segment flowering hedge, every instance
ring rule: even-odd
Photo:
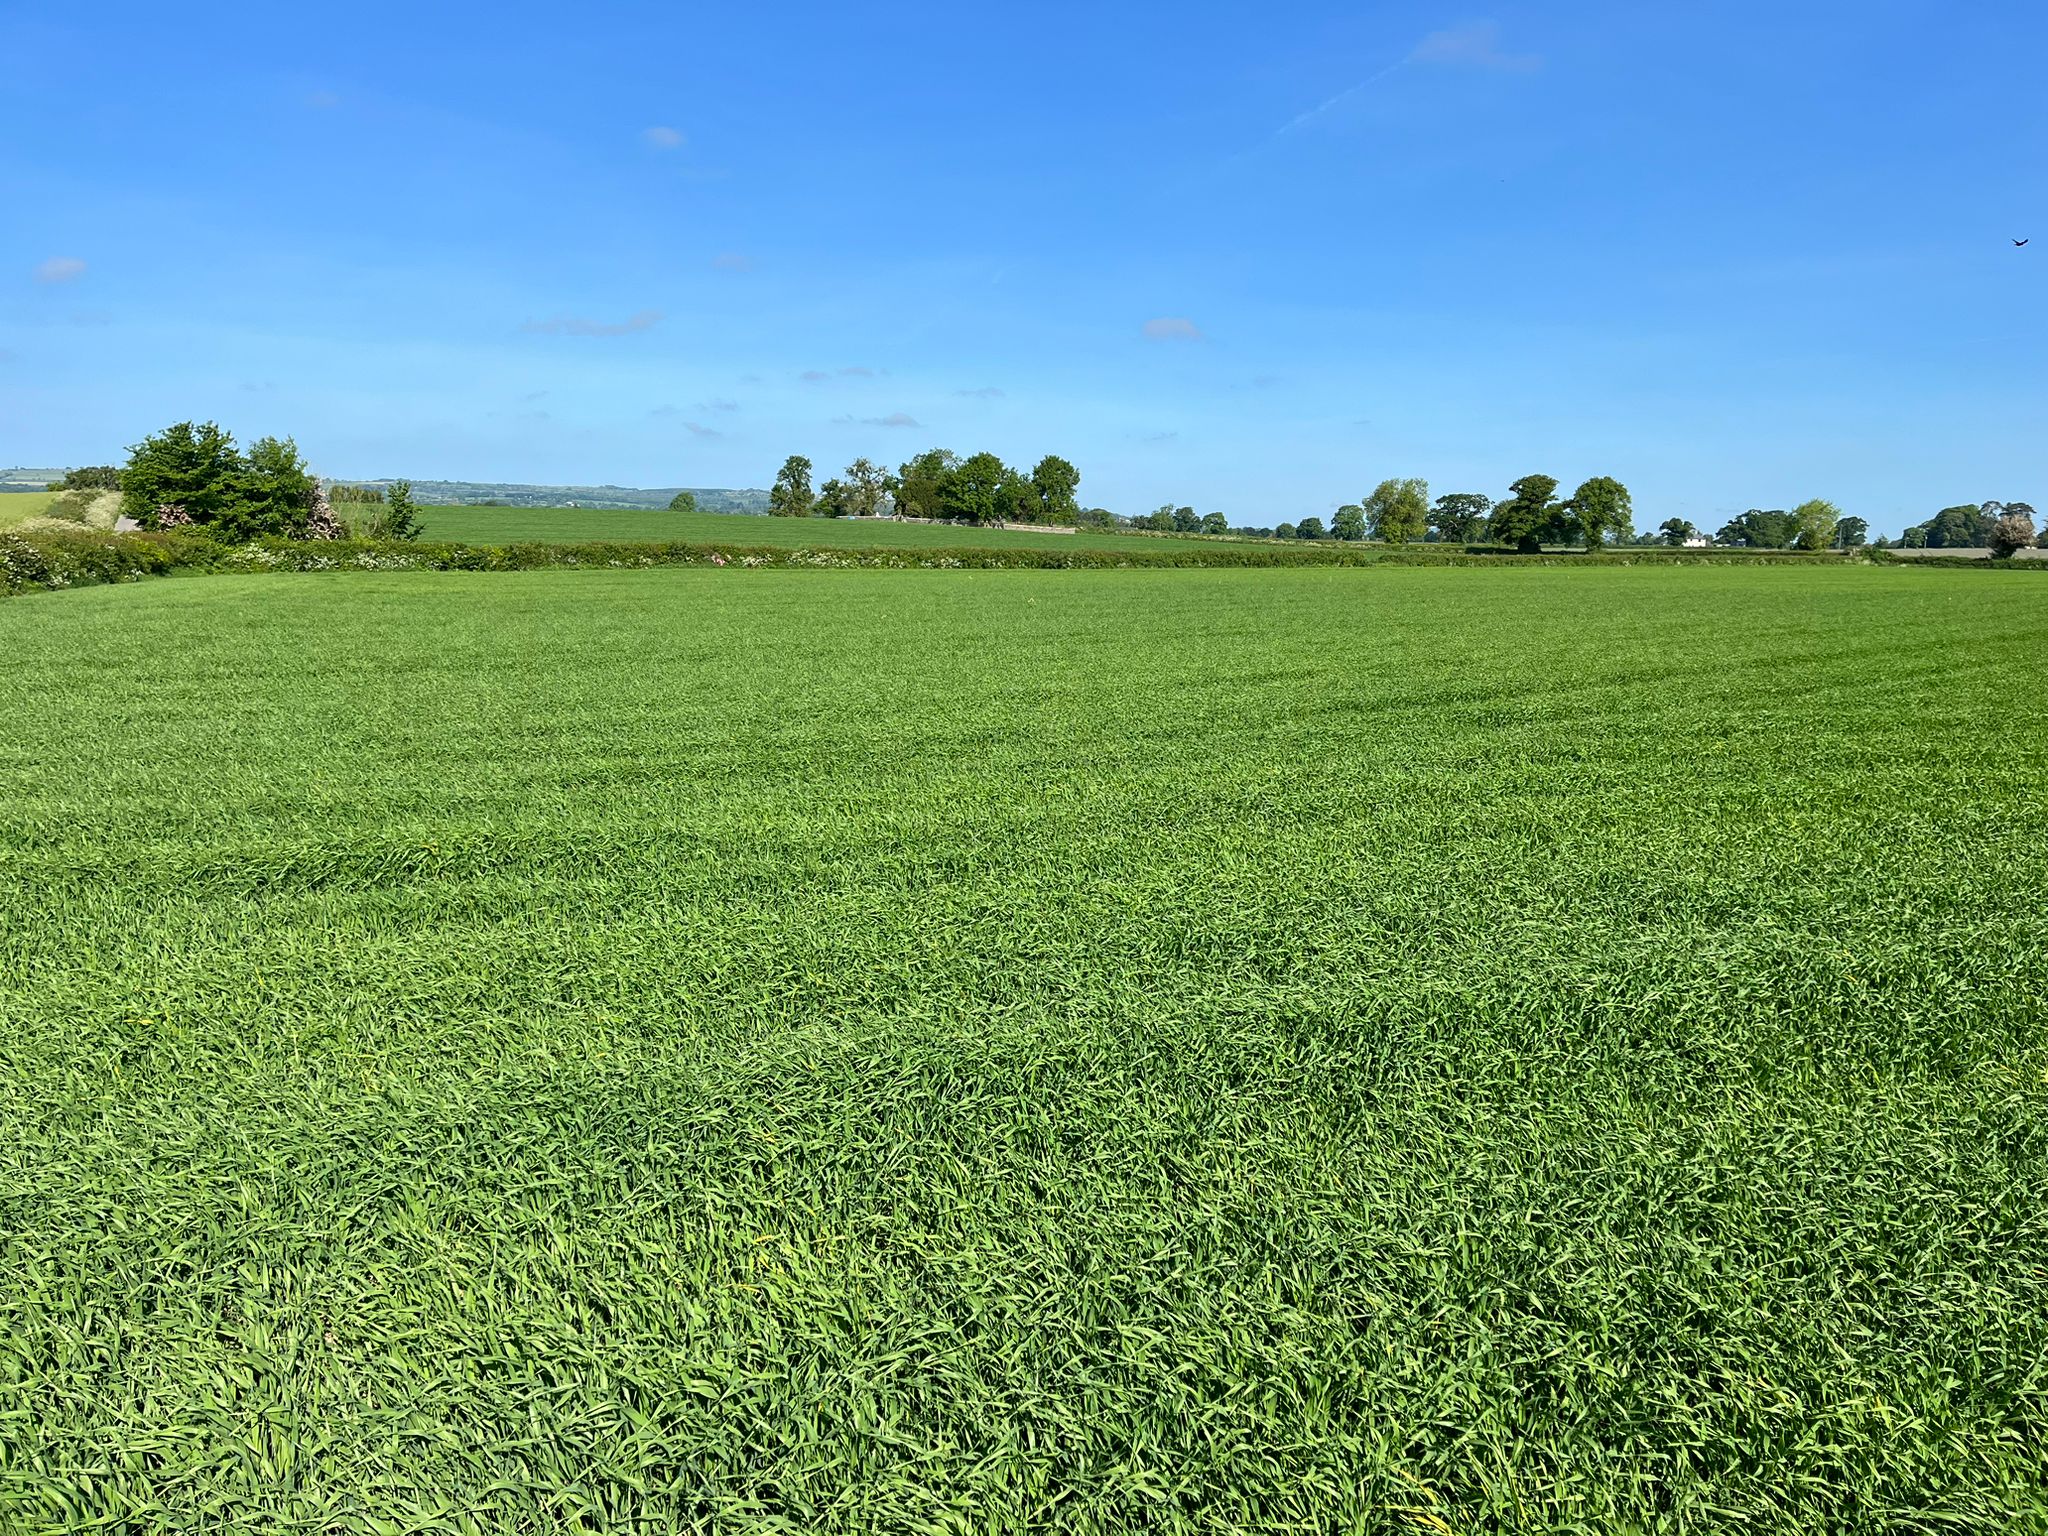
[[[177,573],[349,571],[479,571],[686,566],[817,569],[1088,569],[1406,565],[1450,566],[1717,563],[1811,563],[1845,558],[1783,551],[1712,551],[1619,549],[1592,555],[1564,552],[1530,556],[1423,545],[1394,548],[1370,544],[1196,541],[1149,549],[795,548],[670,542],[517,543],[499,546],[458,543],[266,539],[232,546],[187,531],[111,534],[81,532],[0,533],[0,593],[11,594]]]

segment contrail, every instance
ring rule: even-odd
[[[1297,116],[1273,134],[1266,142],[1270,143],[1291,133],[1358,95],[1408,64],[1411,59],[1404,57],[1371,76]]]

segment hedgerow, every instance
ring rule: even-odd
[[[1296,568],[1306,566],[1420,565],[1453,567],[1714,564],[1814,564],[1843,558],[1777,551],[1620,550],[1595,554],[1555,552],[1532,556],[1474,548],[1190,541],[1153,550],[939,547],[783,547],[691,542],[474,543],[267,539],[228,545],[191,531],[108,534],[85,531],[0,534],[0,591],[6,595],[171,574],[357,571],[511,571],[565,568],[641,568],[683,566],[819,569],[980,569]]]

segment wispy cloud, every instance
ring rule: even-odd
[[[955,390],[956,397],[989,400],[1005,398],[1005,391],[995,387]]]
[[[1431,33],[1418,44],[1410,57],[1413,61],[1506,72],[1525,73],[1541,69],[1543,61],[1539,55],[1508,53],[1501,45],[1500,27],[1495,21],[1479,20]]]
[[[1180,434],[1176,431],[1169,430],[1160,432],[1145,434],[1134,434],[1131,439],[1136,442],[1153,444],[1164,443],[1176,440]]]
[[[617,337],[649,331],[664,318],[659,310],[642,310],[617,323],[604,323],[581,317],[558,317],[546,320],[527,320],[520,329],[528,333],[593,337]]]
[[[724,433],[695,422],[687,421],[684,424],[686,430],[696,439],[716,439],[724,437]]]
[[[836,424],[845,425],[862,425],[889,428],[917,428],[921,425],[913,416],[903,412],[896,412],[881,417],[855,418],[851,416],[843,416],[835,419]]]
[[[800,382],[811,383],[821,383],[830,381],[832,375],[824,371],[812,369],[802,372],[799,376]]]
[[[716,270],[739,274],[749,273],[754,270],[755,264],[752,258],[743,253],[734,251],[727,251],[718,254],[712,259],[711,266]]]
[[[738,402],[727,399],[715,399],[700,403],[700,409],[713,412],[721,412],[725,413],[736,412],[740,409]]]
[[[46,284],[58,284],[74,281],[83,276],[87,269],[87,262],[77,257],[51,257],[39,264],[34,271],[35,281]]]
[[[871,378],[876,376],[877,370],[864,366],[841,367],[838,372],[841,376]]]
[[[642,136],[645,142],[652,147],[661,150],[673,150],[681,148],[685,142],[685,136],[675,128],[667,126],[651,126],[643,130]]]
[[[1203,340],[1203,334],[1192,320],[1182,317],[1160,317],[1146,321],[1142,327],[1143,335],[1148,339],[1158,341],[1187,340]]]

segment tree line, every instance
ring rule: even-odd
[[[980,452],[964,458],[947,449],[935,448],[910,458],[893,473],[862,456],[814,489],[812,460],[797,454],[787,457],[768,496],[770,516],[874,517],[886,515],[980,524],[1017,522],[1074,527],[1082,518],[1076,494],[1082,476],[1070,462],[1053,454],[1041,458],[1028,475],[1008,466],[994,453]]]

